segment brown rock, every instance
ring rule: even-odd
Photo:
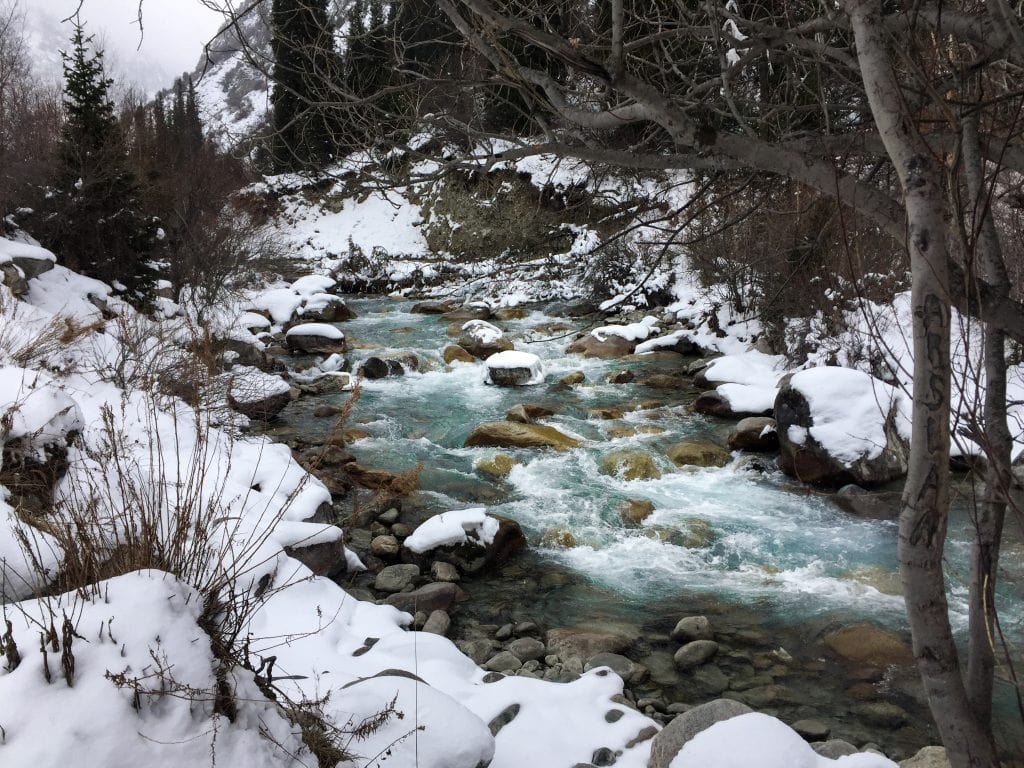
[[[727,450],[713,443],[702,441],[684,441],[671,446],[666,453],[677,466],[722,467],[729,463],[731,456]]]
[[[591,631],[579,628],[568,627],[552,629],[546,634],[547,653],[559,655],[563,660],[576,659],[583,663],[602,652],[621,653],[627,650],[631,644],[631,638],[620,634]]]
[[[480,461],[475,465],[475,469],[485,475],[496,478],[501,479],[508,477],[513,467],[520,463],[508,455],[499,453],[490,459],[484,459]]]
[[[913,662],[913,655],[909,644],[890,632],[868,624],[858,624],[845,627],[825,637],[825,645],[843,660],[857,664],[880,668],[895,664],[908,665]]]
[[[445,363],[450,364],[454,362],[461,362],[472,363],[476,362],[476,358],[467,351],[457,344],[450,344],[444,348],[442,355]]]
[[[567,345],[565,353],[577,353],[589,358],[609,359],[622,357],[631,354],[638,342],[628,340],[618,335],[608,335],[604,341],[599,340],[589,333]]]
[[[506,307],[496,310],[493,314],[495,319],[503,321],[510,320],[518,320],[528,318],[529,313],[526,309],[519,307]]]
[[[576,385],[584,383],[586,380],[585,374],[581,371],[574,371],[558,381],[558,386],[562,388],[569,388]]]
[[[551,426],[534,424],[522,424],[506,422],[491,422],[479,425],[473,430],[464,443],[464,447],[534,448],[549,448],[560,451],[568,450],[579,447],[580,443]]]
[[[774,419],[769,417],[756,416],[742,419],[730,434],[728,438],[729,448],[733,450],[766,451],[778,450],[779,440]]]
[[[390,595],[385,602],[401,610],[413,613],[422,611],[428,614],[436,610],[447,611],[456,603],[468,599],[466,593],[454,583],[446,582],[433,582],[410,592],[399,593]]]
[[[597,409],[591,409],[588,413],[588,418],[594,420],[613,420],[620,419],[624,416],[621,410],[613,408],[599,408]]]
[[[542,547],[554,549],[571,549],[577,547],[577,542],[572,532],[562,528],[554,528],[546,530],[541,538],[540,544]]]
[[[624,524],[632,526],[640,525],[645,520],[655,511],[655,506],[650,500],[626,500],[620,504],[619,509],[620,516]]]
[[[638,480],[657,479],[661,477],[661,473],[650,454],[639,450],[621,450],[612,452],[602,457],[599,463],[600,471],[604,474],[618,476],[627,481]]]

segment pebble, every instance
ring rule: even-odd
[[[496,631],[494,636],[496,640],[503,641],[510,639],[513,633],[513,624],[505,624]]]
[[[827,724],[819,720],[813,719],[803,719],[792,723],[791,728],[807,741],[823,741],[827,740],[831,730]]]
[[[391,533],[399,539],[403,539],[407,537],[412,533],[412,529],[408,524],[402,523],[396,523],[391,526]]]
[[[513,629],[513,633],[517,636],[521,636],[539,633],[539,627],[535,622],[529,621],[516,623]]]
[[[377,517],[382,524],[391,525],[397,521],[399,517],[399,511],[394,508],[390,508]]]

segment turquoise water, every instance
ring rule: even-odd
[[[670,364],[588,360],[564,353],[568,338],[545,341],[555,320],[536,311],[525,319],[498,323],[520,348],[538,354],[544,362],[548,385],[507,390],[484,384],[482,364],[444,365],[440,353],[448,342],[447,324],[436,317],[408,313],[409,302],[365,299],[350,301],[360,317],[342,326],[358,346],[351,356],[354,369],[367,356],[413,351],[421,360],[421,373],[366,382],[352,419],[373,436],[355,444],[352,451],[374,465],[397,470],[423,463],[421,486],[434,510],[481,504],[518,521],[544,556],[633,601],[660,601],[683,592],[708,592],[721,598],[770,605],[789,618],[806,618],[837,610],[902,627],[902,599],[894,595],[896,524],[858,519],[839,510],[826,496],[795,487],[781,473],[760,471],[739,455],[726,468],[677,470],[663,454],[666,447],[685,438],[704,437],[722,440],[730,425],[687,412],[696,391],[686,388],[680,391],[604,383],[607,373],[631,367],[639,373],[674,372]],[[506,409],[523,402],[547,405],[557,413],[548,423],[584,441],[584,448],[563,454],[538,451],[504,451],[522,463],[503,484],[475,473],[474,463],[499,451],[461,447],[472,428],[481,422],[503,419]],[[598,472],[601,454],[624,448],[648,450],[663,474],[659,480],[627,481]],[[627,498],[653,501],[657,511],[638,529],[622,525],[617,507]],[[604,422],[587,418],[589,410],[653,399],[665,403],[662,408],[626,413],[623,418]],[[711,528],[710,540],[688,547],[662,540],[665,531],[688,530],[693,524]],[[543,548],[541,539],[552,528],[571,531],[578,545],[571,549]],[[587,383],[570,391],[557,391],[550,385],[576,369],[585,372]],[[612,439],[609,431],[625,426],[660,428],[664,432]],[[325,429],[325,425],[294,412],[290,418],[308,429]]]

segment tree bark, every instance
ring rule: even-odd
[[[949,620],[943,569],[943,557],[949,509],[950,392],[950,290],[947,247],[947,210],[943,188],[944,170],[919,134],[907,109],[889,58],[888,43],[879,15],[880,6],[867,0],[844,0],[842,6],[851,19],[861,72],[873,117],[899,178],[906,210],[907,244],[911,261],[914,357],[912,438],[900,520],[899,553],[905,601],[912,633],[914,654],[934,717],[953,768],[985,768],[994,765],[994,750],[990,732],[976,717],[965,688]]]

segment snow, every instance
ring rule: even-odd
[[[0,264],[9,263],[17,259],[23,259],[55,263],[56,258],[53,253],[35,244],[7,239],[0,237]]]
[[[737,354],[727,355],[713,360],[703,371],[704,378],[710,383],[732,383],[766,387],[775,387],[786,371],[786,358],[780,355],[769,355],[753,349]]]
[[[7,426],[0,435],[2,443],[22,438],[27,448],[34,451],[40,462],[45,460],[44,448],[49,445],[65,445],[69,433],[83,428],[84,420],[77,403],[63,391],[53,378],[43,373],[16,367],[0,367],[0,425]]]
[[[629,341],[643,341],[653,334],[659,333],[661,329],[657,327],[658,320],[651,316],[646,316],[640,322],[622,325],[612,325],[600,327],[592,330],[591,335],[599,341],[606,341],[608,336],[612,335],[621,337]]]
[[[760,413],[773,410],[778,387],[728,383],[716,387],[716,391],[728,402],[733,412],[740,413]]]
[[[470,320],[462,326],[461,331],[464,334],[484,345],[495,343],[503,337],[503,331],[494,325],[482,320]]]
[[[297,336],[314,336],[321,337],[333,340],[339,340],[344,339],[344,333],[335,326],[323,323],[307,323],[294,326],[286,332],[286,337]]]
[[[491,383],[490,371],[505,369],[525,369],[529,371],[529,377],[522,382],[522,386],[531,386],[543,383],[545,379],[544,369],[540,358],[535,354],[512,350],[508,350],[489,356],[485,361],[485,365],[488,371],[486,382]]]
[[[290,286],[292,291],[301,296],[311,296],[317,294],[323,294],[336,285],[337,281],[330,277],[325,275],[308,275],[295,280]]]
[[[885,425],[889,413],[895,408],[896,428],[902,437],[910,439],[910,400],[902,391],[861,371],[837,367],[818,367],[794,373],[790,381],[791,387],[801,393],[808,402],[813,424],[808,430],[811,437],[836,459],[849,463],[865,458],[871,459],[880,455],[887,444]]]
[[[638,344],[635,350],[635,354],[641,354],[667,348],[671,348],[684,339],[694,340],[694,334],[690,331],[684,329],[680,329],[671,333],[642,342]]]
[[[405,545],[410,551],[420,554],[441,546],[448,546],[469,543],[485,546],[491,544],[499,527],[499,520],[486,514],[486,509],[481,507],[438,514],[421,524],[405,541]]]
[[[250,366],[235,366],[231,371],[225,374],[229,379],[229,393],[234,400],[239,403],[252,403],[259,402],[290,391],[290,385],[279,376],[266,373],[257,368]]]
[[[302,297],[287,287],[280,287],[266,290],[252,296],[250,300],[252,308],[267,312],[275,324],[282,325],[288,322],[295,314],[302,305],[303,301]]]
[[[872,753],[858,753],[833,760],[818,755],[802,737],[778,719],[759,713],[748,713],[715,723],[689,740],[670,763],[669,768],[777,768],[897,768],[897,764],[880,755]]]

